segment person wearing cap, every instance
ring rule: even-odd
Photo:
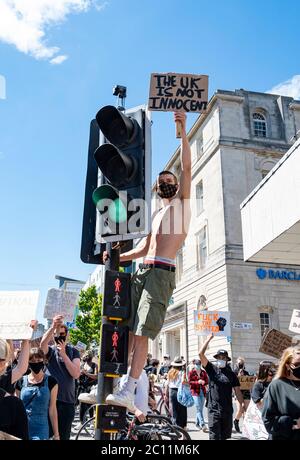
[[[202,365],[207,373],[209,378],[208,403],[207,401],[208,414],[209,440],[225,440],[231,437],[232,429],[233,412],[232,395],[233,388],[237,398],[242,407],[244,407],[243,397],[240,388],[240,383],[238,378],[227,363],[232,360],[228,355],[227,350],[223,349],[218,350],[214,357],[217,360],[215,366],[210,362],[205,355],[208,345],[215,335],[212,333],[207,339],[200,350],[199,355]]]
[[[205,433],[207,430],[203,415],[203,410],[206,394],[206,387],[208,383],[208,377],[206,371],[201,368],[201,361],[198,359],[194,359],[192,363],[194,367],[189,371],[188,378],[192,395],[195,403],[196,411],[196,422],[195,424],[198,429],[202,429]]]
[[[169,371],[171,367],[170,360],[170,355],[166,354],[165,354],[163,358],[164,360],[161,366],[159,372],[159,376],[160,374],[161,378],[166,378]]]
[[[186,428],[187,424],[187,408],[177,401],[177,396],[178,390],[181,383],[185,378],[185,369],[186,363],[181,357],[177,356],[171,363],[171,368],[168,373],[167,378],[167,385],[169,389],[169,393],[170,405],[172,409],[174,424],[183,428]]]

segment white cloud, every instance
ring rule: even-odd
[[[60,64],[65,61],[68,57],[67,55],[60,55],[50,60],[50,63],[54,65],[56,65]]]
[[[284,96],[292,97],[295,99],[300,99],[300,75],[295,75],[290,79],[288,80],[278,84],[268,91],[266,92],[269,93],[276,94]]]
[[[95,7],[99,10],[106,6],[107,2],[100,4],[98,0],[0,0],[0,41],[16,46],[19,51],[32,56],[38,59],[48,59],[53,64],[60,64],[68,57],[65,55],[58,55],[60,48],[56,46],[49,46],[46,39],[46,33],[50,27],[65,20],[68,14],[86,12],[90,7]]]

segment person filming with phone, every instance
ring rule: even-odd
[[[78,379],[80,375],[80,355],[77,349],[68,343],[68,330],[67,326],[63,324],[63,317],[60,315],[56,315],[49,330],[45,333],[41,341],[40,347],[44,352],[47,358],[48,362],[47,366],[49,374],[57,380],[58,384],[57,406],[59,433],[61,440],[69,440],[71,433],[71,429],[75,414],[75,403],[76,399],[75,390],[75,379]],[[49,346],[50,341],[54,339],[55,345]]]

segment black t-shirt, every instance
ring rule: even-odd
[[[47,366],[48,370],[47,372],[57,380],[59,386],[58,389],[58,394],[57,401],[63,402],[71,404],[75,404],[75,380],[70,374],[63,360],[60,356],[56,346],[48,347],[48,352],[47,356],[48,362]],[[70,344],[66,344],[66,354],[72,362],[75,359],[80,359],[80,355],[78,350]]]
[[[3,375],[0,376],[0,388],[1,388],[10,394],[14,394],[15,390],[15,384],[12,384],[12,370],[11,368],[7,370],[6,371]]]
[[[50,376],[48,376],[48,387],[50,392],[57,383],[57,381],[54,377]],[[24,377],[18,381],[16,385],[16,389],[20,391],[23,387],[25,382],[24,381]],[[39,383],[30,383],[28,380],[27,386],[30,387],[36,386],[37,387],[41,387],[43,384],[44,380]]]
[[[14,396],[4,396],[6,392],[2,389],[0,389],[0,430],[11,435],[19,438],[25,440],[29,440],[28,429],[28,422],[25,408],[21,400]]]
[[[227,366],[224,368],[218,368],[209,362],[204,368],[208,375],[209,379],[208,402],[208,409],[212,412],[216,412],[220,413],[233,411],[232,400],[232,389],[235,387],[239,387],[240,385],[238,378],[229,366]]]
[[[272,436],[272,440],[300,440],[300,429],[293,430],[292,428],[294,421],[300,418],[300,381],[291,381],[290,379],[282,378],[277,378],[272,381],[268,387],[262,412],[263,421],[267,430]]]
[[[266,382],[258,381],[253,385],[251,392],[251,397],[254,402],[255,403],[256,403],[260,402],[263,398],[265,394],[270,382]]]

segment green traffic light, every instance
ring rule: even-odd
[[[108,216],[111,222],[118,223],[122,223],[127,221],[127,208],[123,201],[119,198],[118,194],[114,188],[109,185],[104,185],[97,188],[93,193],[92,199],[96,207],[101,214],[108,212]]]

